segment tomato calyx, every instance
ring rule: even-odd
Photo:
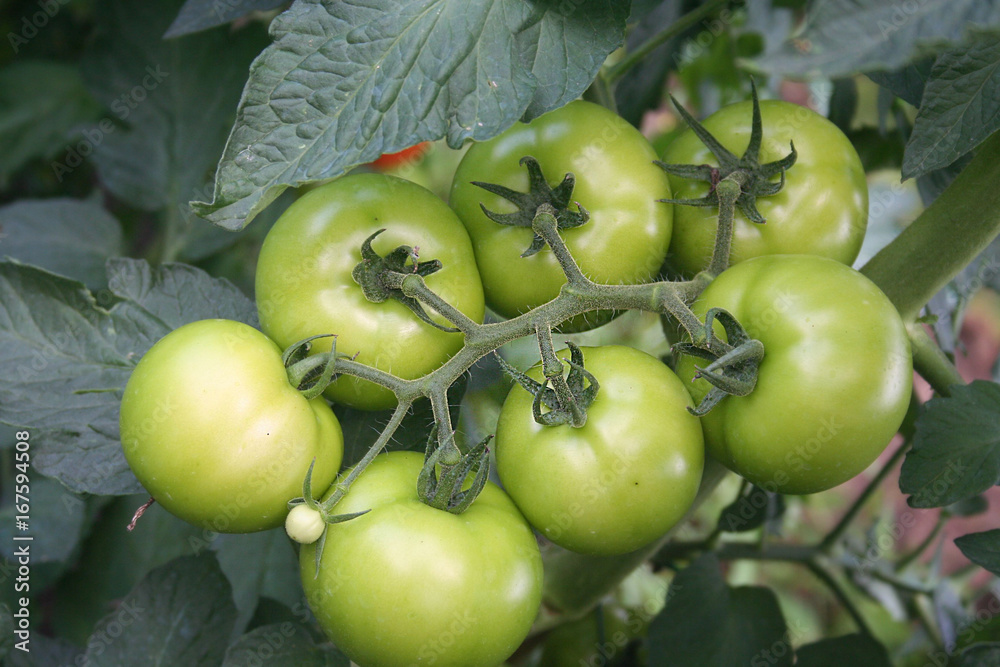
[[[476,181],[472,184],[508,200],[518,208],[517,212],[501,214],[491,211],[480,203],[480,208],[490,220],[503,225],[531,228],[539,207],[548,203],[554,210],[558,229],[567,229],[581,226],[589,220],[590,215],[586,208],[576,202],[576,210],[571,210],[571,198],[575,185],[575,175],[567,172],[560,184],[554,188],[549,185],[543,174],[539,163],[533,156],[523,156],[518,163],[527,169],[529,180],[529,192],[523,193],[500,185]],[[547,243],[536,232],[529,247],[520,256],[528,257],[541,251]]]
[[[532,412],[534,421],[540,425],[551,426],[566,424],[576,427],[582,427],[586,422],[586,412],[596,397],[600,387],[596,377],[585,368],[582,350],[573,342],[566,343],[572,356],[564,362],[571,368],[564,382],[569,391],[558,392],[556,383],[561,379],[562,361],[556,366],[560,378],[556,378],[546,371],[545,383],[540,383],[513,367],[498,355],[497,356],[504,371],[522,387],[533,395]]]
[[[335,372],[336,352],[336,334],[319,334],[304,339],[293,344],[283,351],[282,359],[290,384],[294,387],[307,399],[312,399],[320,395],[338,377]],[[330,337],[334,339],[329,353],[311,356],[309,354],[314,339]]]
[[[439,443],[437,424],[432,429],[428,440],[423,468],[418,476],[417,487],[418,497],[428,506],[456,514],[460,514],[470,507],[485,486],[489,473],[489,453],[488,444],[493,436],[489,435],[466,453],[462,453],[455,443],[453,434],[444,444]],[[464,488],[469,475],[474,473],[474,477],[469,488]]]
[[[719,207],[719,200],[715,187],[729,175],[738,171],[743,173],[742,189],[736,204],[747,219],[760,225],[766,221],[756,207],[756,198],[775,195],[783,188],[785,181],[785,171],[793,166],[797,158],[794,142],[790,142],[790,153],[780,160],[763,164],[759,161],[762,138],[762,123],[759,102],[755,84],[751,80],[753,108],[750,141],[742,157],[738,157],[723,146],[710,132],[688,113],[678,101],[671,96],[673,104],[691,129],[711,152],[719,163],[718,167],[706,164],[699,165],[673,164],[657,161],[655,163],[669,174],[684,178],[707,181],[710,185],[709,193],[703,197],[692,199],[660,199],[664,203],[706,207]],[[770,180],[777,175],[781,177],[776,184]]]
[[[722,308],[712,308],[706,314],[704,328],[693,341],[677,343],[673,346],[673,352],[710,360],[710,364],[704,367],[698,367],[693,379],[706,379],[713,387],[695,408],[687,408],[695,416],[704,416],[728,395],[743,396],[749,395],[756,385],[759,364],[764,355],[763,344],[750,336],[736,318]],[[714,333],[713,320],[718,320],[726,332],[728,343],[718,338]]]
[[[317,543],[315,564],[317,577],[319,572],[323,550],[328,532],[326,528],[330,525],[344,522],[366,514],[371,510],[342,514],[334,514],[331,506],[325,503],[321,503],[314,498],[312,490],[312,475],[316,461],[315,457],[310,464],[303,482],[303,495],[288,501],[289,514],[286,518],[286,532],[291,539],[302,544]],[[313,523],[316,516],[307,514],[306,522],[302,520],[302,511],[296,511],[296,507],[305,506],[318,514],[324,525],[318,531]],[[302,523],[309,524],[303,530]],[[339,498],[331,504],[335,505]]]
[[[352,277],[361,288],[366,298],[373,303],[381,303],[391,298],[401,303],[413,312],[422,321],[446,332],[458,332],[456,328],[444,326],[436,322],[431,318],[417,299],[405,294],[402,288],[402,282],[408,275],[428,276],[442,269],[442,263],[438,260],[419,261],[419,249],[406,245],[401,245],[383,257],[372,248],[372,240],[385,231],[384,227],[365,239],[361,249],[362,259],[352,270]]]

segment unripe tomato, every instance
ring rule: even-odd
[[[301,576],[308,603],[326,634],[342,652],[363,667],[393,667],[424,664],[439,667],[492,667],[502,662],[523,642],[537,614],[541,598],[542,562],[532,530],[505,493],[489,482],[468,510],[459,515],[430,507],[419,500],[415,487],[424,457],[417,452],[394,452],[378,456],[353,484],[334,510],[339,514],[371,510],[360,517],[330,526],[317,575],[315,545],[304,546],[300,553]]]
[[[587,411],[587,423],[578,429],[569,425],[545,426],[534,422],[531,394],[519,386],[513,387],[502,408],[497,427],[495,445],[497,472],[504,486],[531,524],[550,540],[570,550],[594,554],[612,554],[632,551],[658,538],[681,519],[692,504],[700,483],[704,460],[704,445],[700,421],[686,410],[693,402],[683,383],[659,360],[635,349],[623,346],[582,348],[586,368],[596,377],[601,388]],[[527,373],[538,382],[543,378],[540,364]]]
[[[440,260],[443,268],[425,278],[430,289],[475,321],[482,321],[484,309],[482,288],[470,240],[460,221],[442,201],[426,189],[402,179],[380,174],[357,174],[327,183],[301,197],[285,212],[269,232],[260,254],[256,275],[256,297],[262,329],[280,345],[288,346],[315,334],[336,334],[337,352],[356,356],[357,360],[405,379],[419,378],[443,364],[463,346],[463,334],[443,331],[423,322],[407,306],[393,299],[377,303],[368,300],[351,274],[361,259],[362,243],[381,228],[387,230],[372,241],[372,247],[382,257],[403,244],[419,249],[419,261]],[[328,399],[366,410],[388,409],[396,405],[393,393],[377,384],[343,375],[324,392]],[[330,351],[332,338],[315,340],[314,352]],[[450,324],[430,309],[426,309],[436,322]]]
[[[745,478],[769,491],[792,494],[808,494],[831,488],[857,475],[872,463],[890,442],[907,411],[912,385],[912,359],[904,323],[888,298],[865,276],[851,268],[827,258],[806,255],[760,256],[730,268],[716,277],[691,308],[700,319],[713,306],[729,311],[764,348],[756,388],[746,397],[729,396],[702,418],[708,453]],[[678,363],[677,374],[688,382],[707,361],[685,356]],[[700,400],[711,388],[706,380],[696,380],[689,385],[695,399]]]
[[[288,513],[286,502],[301,495],[304,478],[312,460],[316,459],[312,480],[314,489],[328,488],[340,467],[343,451],[341,427],[327,403],[320,398],[308,400],[289,384],[278,346],[259,331],[241,322],[215,319],[194,322],[178,328],[157,342],[140,360],[127,383],[121,404],[120,427],[125,457],[137,478],[160,505],[180,518],[215,532],[242,533],[279,527]]]
[[[786,171],[784,187],[777,194],[758,198],[755,204],[767,223],[750,223],[737,208],[730,262],[735,264],[755,256],[793,253],[826,256],[848,265],[857,258],[866,231],[868,210],[868,191],[864,168],[850,140],[831,121],[804,107],[779,100],[762,100],[760,104],[763,130],[760,163],[779,160],[788,155],[792,141],[798,154],[795,164]],[[681,273],[690,276],[707,267],[713,252],[717,227],[718,208],[674,205],[674,227],[668,262]],[[702,124],[726,148],[741,157],[749,142],[751,130],[752,102],[746,101],[724,107],[707,118]],[[679,164],[719,164],[710,151],[689,128],[672,142],[663,155],[663,162]],[[697,199],[708,193],[709,183],[670,175],[670,183],[674,199]]]
[[[548,184],[557,185],[569,171],[577,178],[571,199],[591,213],[588,223],[561,231],[562,236],[584,274],[598,283],[631,284],[646,282],[656,276],[665,257],[671,234],[672,207],[655,200],[671,196],[666,174],[653,163],[657,156],[646,139],[632,126],[608,109],[579,100],[525,124],[517,124],[495,138],[471,146],[456,171],[450,203],[468,229],[473,242],[488,306],[503,317],[514,317],[554,298],[567,280],[549,247],[529,257],[519,257],[531,244],[534,234],[530,228],[505,226],[488,219],[479,205],[501,214],[517,210],[509,201],[472,184],[476,181],[501,185],[522,192],[528,191],[529,178],[519,159],[529,155],[537,159]],[[573,320],[567,330],[582,330],[606,322],[608,318],[592,314]]]

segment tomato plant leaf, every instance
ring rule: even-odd
[[[988,531],[964,535],[955,539],[955,544],[969,560],[1000,577],[1000,528]]]
[[[164,211],[168,245],[163,249],[166,259],[197,260],[233,242],[237,238],[194,216],[186,203],[192,198],[207,196],[211,169],[224,145],[250,61],[267,43],[264,28],[254,25],[231,33],[220,29],[169,41],[160,38],[179,3],[175,0],[152,0],[138,4],[123,0],[106,0],[104,10],[98,13],[98,37],[84,56],[82,67],[89,89],[109,110],[105,117],[82,133],[104,186],[118,197],[141,210]]]
[[[674,37],[656,48],[650,55],[624,74],[615,87],[615,99],[618,114],[638,128],[646,111],[661,105],[665,81],[670,71],[679,68],[679,46],[700,26],[696,26]],[[633,50],[677,20],[682,14],[682,2],[663,2],[654,8],[649,6],[642,12],[646,14],[629,32],[627,39],[627,49]],[[638,2],[632,1],[632,20],[640,9]]]
[[[526,0],[343,0],[339,2],[299,0],[270,24],[274,42],[254,61],[232,132],[218,167],[212,203],[192,202],[194,210],[225,229],[241,229],[287,187],[337,177],[351,168],[424,141],[446,138],[455,149],[468,139],[483,140],[494,136],[521,118],[529,119],[574,100],[588,87],[608,54],[622,44],[628,5],[610,0],[576,0],[572,3],[543,3]]]
[[[97,202],[62,198],[41,200],[21,200],[0,208],[0,254],[80,281],[94,291],[106,284],[105,264],[108,258],[123,254],[124,247],[120,223]]]
[[[63,563],[69,560],[82,538],[86,524],[85,502],[81,497],[68,490],[56,480],[35,475],[30,477],[31,513],[28,534],[32,536],[31,547],[31,563]],[[14,540],[15,532],[15,510],[12,484],[10,491],[9,504],[5,504],[0,511],[0,555],[14,563],[16,550],[22,543]]]
[[[227,649],[222,667],[242,667],[246,665],[255,665],[261,667],[284,667],[288,665],[299,667],[350,667],[350,661],[337,650],[328,645],[318,646],[306,630],[301,626],[291,622],[283,622],[259,627],[241,637]]]
[[[173,328],[190,321],[221,316],[253,323],[257,312],[252,302],[227,281],[214,279],[198,269],[181,265],[165,265],[152,270],[144,261],[120,259],[108,262],[109,289],[93,294],[80,283],[30,266],[0,261],[0,345],[5,352],[0,361],[0,373],[9,380],[0,386],[0,422],[32,429],[34,464],[39,472],[58,479],[73,490],[109,495],[137,493],[141,488],[125,461],[119,440],[118,416],[121,393],[132,369],[148,348]]]
[[[775,595],[770,589],[750,586],[732,587],[727,585],[720,571],[718,559],[713,553],[706,553],[676,575],[668,591],[666,606],[652,622],[649,631],[649,648],[650,664],[669,665],[676,667],[727,667],[760,663],[780,667],[790,667],[792,663],[792,647],[788,642],[786,625]]]
[[[5,109],[0,119],[0,187],[5,187],[11,176],[32,159],[58,157],[61,150],[66,150],[74,128],[97,118],[101,108],[87,90],[76,66],[48,61],[18,60],[0,68],[0,108]]]
[[[996,33],[976,33],[970,44],[948,50],[939,55],[932,68],[904,155],[902,174],[904,178],[912,178],[949,165],[973,149],[1000,127],[1000,115],[996,111],[1000,103],[1000,41]]]
[[[768,72],[801,75],[820,75],[832,77],[879,70],[895,70],[943,45],[960,43],[965,39],[969,26],[995,26],[1000,24],[1000,4],[976,0],[927,0],[911,3],[891,3],[880,0],[828,0],[810,4],[803,29],[780,49],[757,59],[756,65]]]
[[[163,38],[172,38],[200,31],[226,23],[245,16],[255,11],[271,10],[286,4],[287,0],[241,0],[237,2],[221,2],[217,0],[187,0],[166,32]]]
[[[301,604],[304,596],[298,571],[298,559],[283,528],[246,535],[221,535],[212,543],[223,571],[232,585],[234,599],[238,612],[234,628],[236,636],[242,633],[253,616],[261,596],[267,596],[292,608]]]
[[[985,491],[1000,481],[1000,384],[978,380],[964,386],[954,385],[951,396],[934,398],[925,405],[917,420],[913,446],[906,456],[900,474],[900,490],[911,496],[908,501],[912,507],[922,508],[946,506]]]
[[[783,495],[771,492],[752,484],[745,494],[741,495],[722,511],[718,523],[721,529],[726,532],[744,532],[756,529],[768,522],[779,522],[785,510],[785,504]]]
[[[211,278],[202,270],[192,266],[176,263],[154,267],[141,260],[118,258],[108,262],[108,285],[114,294],[134,303],[154,315],[171,330],[200,319],[215,318],[233,319],[259,328],[256,305],[234,285],[225,279]]]
[[[797,657],[796,667],[838,667],[849,664],[855,667],[892,667],[885,647],[872,637],[858,633],[819,641],[800,647],[796,653]]]
[[[176,518],[157,504],[148,509],[131,533],[125,530],[136,509],[148,499],[148,494],[118,497],[103,507],[77,558],[73,575],[60,579],[53,592],[61,601],[54,611],[53,623],[59,630],[59,634],[79,644],[85,644],[93,628],[115,602],[120,600],[153,569],[164,565],[179,556],[195,555],[207,549],[215,535]]]
[[[927,81],[931,75],[931,70],[935,61],[933,56],[912,62],[893,72],[880,71],[867,73],[868,77],[876,83],[915,107],[919,107]]]
[[[95,667],[140,664],[152,667],[171,667],[175,665],[205,665],[218,664],[223,660],[224,644],[217,639],[228,636],[235,620],[236,612],[229,583],[221,571],[213,554],[183,556],[152,571],[123,599],[117,610],[109,614],[98,624],[89,640],[86,653],[87,664]]]

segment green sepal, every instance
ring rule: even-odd
[[[457,451],[453,434],[449,440],[450,447],[442,447],[437,437],[438,429],[435,424],[429,436],[425,456],[424,465],[418,477],[417,487],[418,497],[429,506],[456,514],[460,514],[470,507],[484,487],[489,475],[489,453],[488,444],[493,435],[487,436],[467,453],[460,453],[456,464],[448,465],[443,462],[444,457]],[[463,490],[466,479],[474,470],[475,476],[471,485],[468,489]],[[441,471],[439,476],[438,471],[439,466]]]
[[[482,204],[480,206],[484,213],[490,220],[503,225],[531,228],[538,209],[542,204],[549,204],[554,209],[557,222],[557,229],[567,229],[581,226],[589,220],[589,212],[577,202],[575,211],[570,208],[572,194],[575,187],[575,176],[571,173],[567,173],[560,184],[553,189],[547,182],[536,159],[530,156],[521,157],[519,164],[527,169],[529,177],[529,191],[525,194],[500,185],[475,181],[472,184],[510,201],[518,208],[517,212],[502,214],[491,211]],[[542,250],[546,245],[544,239],[535,232],[530,246],[520,256],[528,257]]]
[[[295,343],[284,350],[282,356],[282,362],[285,367],[289,381],[305,398],[310,400],[320,395],[337,377],[335,371],[336,357],[336,334],[319,334],[304,339]],[[326,337],[333,337],[330,352],[321,355],[309,356],[313,340]]]
[[[447,332],[458,332],[457,328],[444,326],[434,321],[427,313],[420,302],[415,298],[405,295],[401,288],[394,286],[388,279],[388,274],[392,273],[404,277],[409,274],[415,274],[426,277],[440,270],[443,266],[439,260],[419,261],[417,253],[413,247],[405,245],[399,246],[384,257],[380,256],[372,247],[372,241],[386,229],[380,229],[367,238],[363,243],[361,251],[362,259],[352,270],[352,277],[357,282],[366,298],[371,302],[380,303],[393,299],[403,304],[425,323]],[[400,279],[392,282],[399,283]]]
[[[513,367],[497,354],[502,369],[523,388],[533,395],[532,411],[535,422],[541,425],[550,426],[575,423],[574,406],[562,406],[554,389],[548,386],[551,380],[547,377],[544,383],[538,382]],[[573,399],[577,413],[585,413],[597,396],[600,386],[596,378],[585,368],[582,350],[572,342],[567,342],[572,357],[564,362],[571,367],[566,380]],[[542,412],[543,406],[548,412]]]
[[[718,207],[719,203],[716,187],[720,181],[736,171],[741,171],[745,176],[736,205],[747,219],[758,224],[763,224],[765,220],[756,207],[756,198],[775,195],[783,188],[785,181],[785,171],[793,166],[797,158],[794,142],[790,142],[790,153],[780,160],[764,164],[759,163],[762,135],[762,122],[756,86],[751,79],[753,108],[750,141],[742,157],[738,157],[727,149],[695,119],[671,96],[673,104],[692,130],[715,157],[720,166],[671,164],[658,161],[654,162],[669,174],[683,178],[706,181],[710,184],[709,193],[702,198],[692,199],[661,199],[660,202],[701,207]],[[780,176],[779,182],[775,183],[769,180],[776,175]]]
[[[314,498],[312,492],[311,480],[316,460],[315,456],[310,464],[303,482],[303,496],[289,500],[287,504],[289,510],[298,505],[305,504],[320,513],[327,526],[348,521],[368,513],[370,510],[344,514],[332,514],[331,509]],[[322,555],[329,529],[325,529],[316,542],[315,572],[314,577],[318,577]]]
[[[704,379],[713,385],[697,407],[687,409],[696,416],[704,416],[728,395],[745,396],[752,392],[756,385],[759,365],[764,355],[763,344],[750,336],[736,318],[722,308],[712,308],[706,313],[704,329],[698,341],[677,343],[672,347],[674,354],[683,354],[709,360],[709,364],[703,368],[698,366],[694,379]],[[719,320],[726,332],[728,343],[715,336],[713,325],[714,320]]]

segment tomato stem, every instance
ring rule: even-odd
[[[671,23],[663,30],[657,33],[639,46],[628,53],[628,55],[616,64],[608,69],[605,77],[608,82],[613,85],[629,71],[644,60],[655,49],[671,39],[680,35],[710,15],[717,9],[727,4],[728,0],[709,0]]]
[[[929,300],[978,256],[1000,232],[1000,188],[995,187],[1000,180],[1000,133],[995,133],[979,147],[969,165],[963,169],[951,184],[921,215],[869,261],[861,270],[888,296],[907,324],[913,323]],[[978,278],[983,282],[997,269],[986,265]]]

